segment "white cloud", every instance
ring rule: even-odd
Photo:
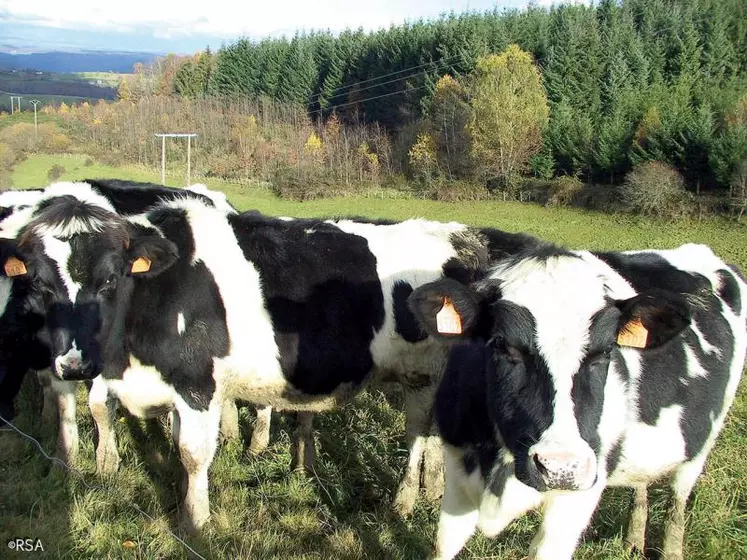
[[[423,17],[433,17],[444,11],[454,10],[458,12],[470,9],[489,9],[496,5],[525,5],[526,0],[388,0],[373,2],[350,0],[247,0],[210,0],[199,2],[192,0],[70,0],[63,2],[56,0],[0,0],[0,16],[7,21],[64,29],[92,29],[126,32],[150,30],[154,35],[171,38],[198,34],[230,38],[245,35],[255,37],[284,33],[291,34],[294,29],[330,29],[334,31],[350,28],[374,29]]]

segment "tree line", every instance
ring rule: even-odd
[[[211,54],[210,50],[188,58],[173,57],[158,62],[163,68],[141,70],[132,81],[123,82],[122,97],[134,99],[152,92],[194,98],[221,96],[255,99],[264,98],[303,106],[312,118],[323,121],[333,115],[342,123],[377,124],[394,134],[410,131],[411,146],[416,142],[418,124],[432,117],[437,83],[446,74],[458,81],[473,76],[480,57],[505,52],[511,43],[530,53],[539,69],[550,110],[529,169],[536,176],[576,175],[590,182],[619,183],[634,165],[654,159],[677,167],[693,190],[728,187],[736,170],[747,157],[747,25],[743,0],[604,0],[595,6],[563,5],[548,9],[530,5],[529,9],[448,15],[434,21],[406,24],[371,33],[353,29],[338,34],[318,32],[256,42],[242,39]]]

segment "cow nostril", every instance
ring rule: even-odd
[[[534,463],[540,475],[545,476],[548,474],[548,471],[541,461],[538,454],[534,454],[533,459]]]

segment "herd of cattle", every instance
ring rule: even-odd
[[[275,218],[233,209],[222,194],[197,186],[182,190],[141,183],[96,180],[0,194],[0,414],[7,420],[13,416],[13,400],[27,371],[36,370],[45,393],[44,415],[58,411],[60,454],[73,462],[78,448],[75,397],[78,382],[89,384],[89,406],[98,430],[97,467],[101,473],[118,469],[119,457],[112,424],[117,404],[139,418],[171,413],[173,439],[187,474],[184,510],[189,526],[197,530],[210,519],[208,473],[221,433],[236,433],[236,400],[251,403],[259,410],[251,447],[256,452],[267,446],[271,408],[299,413],[297,462],[308,466],[313,460],[312,414],[344,404],[373,380],[397,381],[403,386],[409,460],[394,502],[400,514],[411,512],[423,481],[428,497],[443,496],[434,557],[454,558],[477,529],[491,538],[530,509],[544,509],[542,525],[530,547],[530,558],[571,558],[606,486],[631,486],[636,493],[626,543],[643,551],[647,512],[647,484],[670,476],[673,496],[663,544],[664,558],[681,558],[686,502],[725,419],[741,377],[747,345],[747,286],[739,271],[699,244],[672,249],[608,253],[568,250],[523,234],[415,219],[397,223],[354,218],[338,220]]]

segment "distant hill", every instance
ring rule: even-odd
[[[153,53],[114,52],[98,51],[65,52],[52,51],[14,54],[0,51],[0,69],[26,69],[47,72],[63,73],[80,72],[100,72],[131,73],[135,63],[147,63],[153,60],[158,55]]]

